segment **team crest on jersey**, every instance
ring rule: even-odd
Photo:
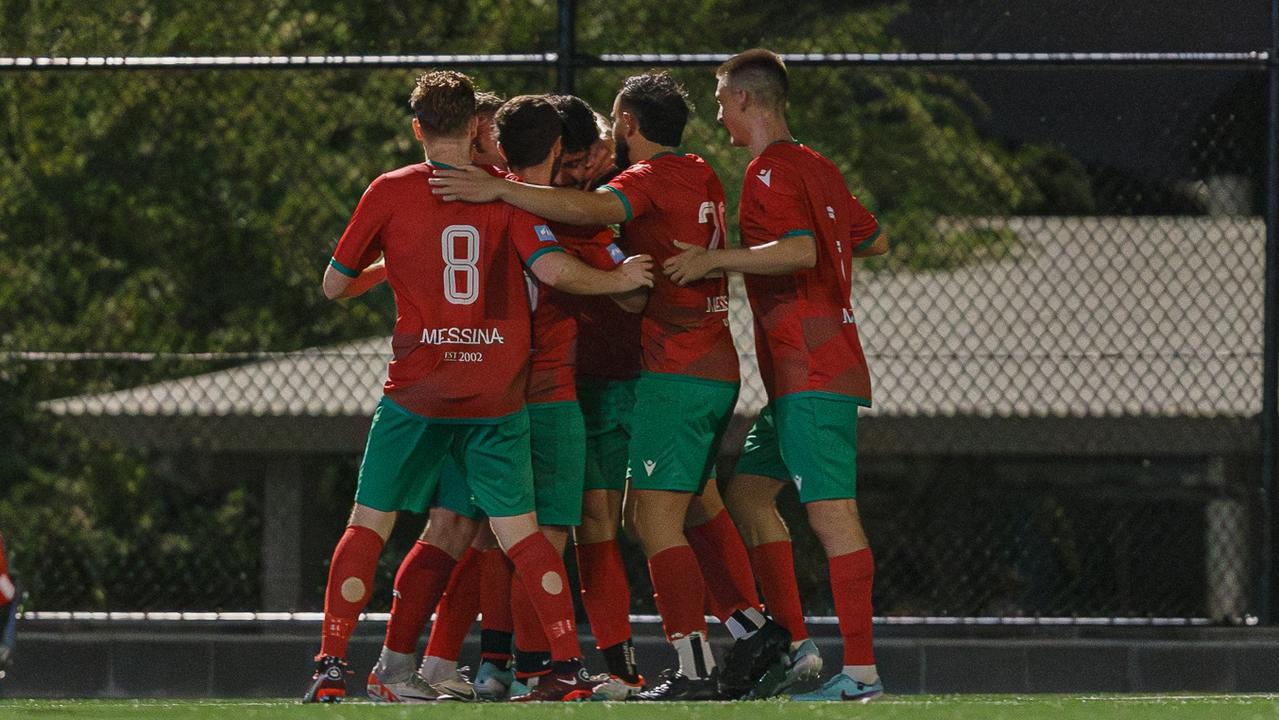
[[[760,181],[767,187],[771,187],[771,178],[772,168],[768,168],[768,169],[760,171],[757,176]]]
[[[554,243],[558,240],[548,225],[543,224],[534,226],[535,233],[539,241],[545,243]]]
[[[611,258],[616,263],[622,263],[626,257],[624,252],[614,243],[610,243],[606,248]]]

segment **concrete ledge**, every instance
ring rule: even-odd
[[[933,628],[889,626],[876,628],[878,660],[890,693],[949,693],[1212,692],[1264,692],[1279,689],[1279,628]],[[318,643],[319,623],[79,623],[28,621],[21,626],[16,666],[0,687],[5,697],[287,697],[301,694]],[[374,663],[381,644],[383,623],[365,622],[351,642],[354,693],[363,691],[363,673]],[[651,677],[674,660],[656,624],[635,625],[637,649],[641,666]],[[812,626],[829,671],[840,665],[840,644],[836,626]],[[463,663],[476,663],[478,636],[473,633],[463,650]],[[724,652],[725,632],[712,627],[720,657]],[[589,649],[587,662],[602,669],[602,661]],[[583,636],[583,648],[591,648],[591,638]]]

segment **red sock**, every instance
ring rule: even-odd
[[[325,598],[325,614],[320,655],[345,657],[349,639],[360,613],[371,595],[372,583],[383,544],[381,537],[372,529],[360,526],[348,526],[335,549],[331,562]],[[349,597],[343,594],[344,585]]]
[[[550,643],[552,659],[558,661],[580,658],[581,654],[574,619],[574,612],[566,570],[562,559],[548,539],[538,531],[508,549],[508,554],[518,575],[524,582],[525,594],[537,612],[542,627]]]
[[[428,644],[425,655],[454,661],[458,659],[464,641],[479,612],[481,561],[481,553],[469,547],[453,569],[447,585],[436,609],[436,618],[432,625]]]
[[[721,510],[713,519],[706,523],[685,530],[685,534],[696,555],[706,585],[712,596],[712,609],[716,617],[723,621],[727,619],[731,613],[751,607],[762,610],[758,596],[748,554],[740,535],[726,510]]]
[[[706,634],[707,628],[703,608],[706,586],[698,567],[697,559],[691,547],[683,545],[672,547],[653,555],[648,562],[656,604],[663,621],[663,625],[668,641],[697,632]]]
[[[792,543],[788,540],[763,544],[750,549],[750,555],[755,575],[759,582],[768,612],[775,620],[789,631],[794,643],[808,638],[794,570]]]
[[[871,601],[874,567],[873,557],[870,548],[829,558],[830,579],[833,597],[844,647],[844,665],[870,665],[875,664],[872,633],[872,608]]]
[[[8,604],[16,594],[16,589],[11,578],[7,575],[8,567],[3,536],[0,534],[0,605]]]
[[[395,593],[384,644],[390,650],[400,653],[414,653],[431,611],[439,601],[456,562],[453,558],[441,549],[419,540],[406,555],[399,568],[395,581]]]
[[[522,580],[517,577],[513,581],[513,589],[518,591],[511,594],[511,610],[514,628],[516,649],[523,653],[550,652],[551,646],[543,627]]]
[[[577,545],[576,551],[581,585],[581,595],[595,640],[597,649],[611,647],[631,638],[629,619],[630,588],[616,538],[602,542]]]
[[[500,549],[492,548],[483,552],[480,596],[483,629],[509,633],[514,631],[511,598],[512,577],[513,567]]]

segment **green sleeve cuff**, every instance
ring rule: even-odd
[[[342,274],[351,278],[359,278],[360,272],[349,268],[338,262],[335,258],[330,258],[329,265]]]
[[[634,215],[632,206],[625,194],[619,189],[610,185],[603,185],[602,187],[616,195],[620,199],[623,204],[626,215],[624,222],[632,220]]]
[[[784,233],[779,237],[783,239],[786,238],[802,236],[806,235],[811,237],[815,237],[815,235],[810,229],[794,229],[796,230],[791,230]]]
[[[867,238],[853,248],[852,252],[855,253],[859,252],[867,248],[874,243],[881,233],[882,227],[877,225],[875,231]]]
[[[558,245],[547,245],[547,246],[540,248],[528,257],[525,265],[531,269],[536,260],[548,253],[555,252],[564,252],[564,249]]]

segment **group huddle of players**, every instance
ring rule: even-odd
[[[888,250],[875,218],[850,193],[836,165],[792,138],[784,116],[789,85],[784,61],[765,49],[737,54],[717,70],[718,117],[734,144],[751,152],[740,200],[740,247],[727,243],[724,191],[714,171],[698,156],[677,151],[690,110],[684,90],[665,72],[627,77],[613,102],[611,122],[573,96],[520,96],[505,102],[476,90],[460,72],[436,71],[420,76],[409,102],[427,161],[378,176],[363,195],[324,275],[324,293],[332,299],[356,296],[385,281],[394,292],[397,314],[385,392],[373,416],[350,521],[331,558],[322,642],[305,702],[339,701],[346,695],[347,642],[371,592],[377,561],[399,511],[430,512],[426,529],[399,566],[384,647],[368,678],[368,696],[385,703],[454,700],[697,700],[766,698],[820,676],[823,660],[805,629],[788,529],[776,511],[775,496],[792,482],[828,557],[831,587],[844,648],[843,667],[819,688],[792,699],[866,701],[883,693],[870,636],[873,562],[855,503],[857,409],[871,404],[870,382],[852,307],[853,259]],[[753,313],[757,358],[770,402],[752,428],[731,482],[715,482],[715,459],[739,392],[739,363],[728,325],[727,272],[742,273]],[[617,541],[623,526],[645,553],[666,638],[678,657],[674,667],[647,681],[637,669],[629,619],[630,591]],[[584,668],[563,554],[574,541],[583,605],[608,673],[595,675]],[[477,614],[482,617],[481,662],[473,682],[457,669],[459,650]],[[708,644],[707,611],[719,619],[734,641],[719,664]],[[433,610],[437,614],[420,664],[416,645]]]

